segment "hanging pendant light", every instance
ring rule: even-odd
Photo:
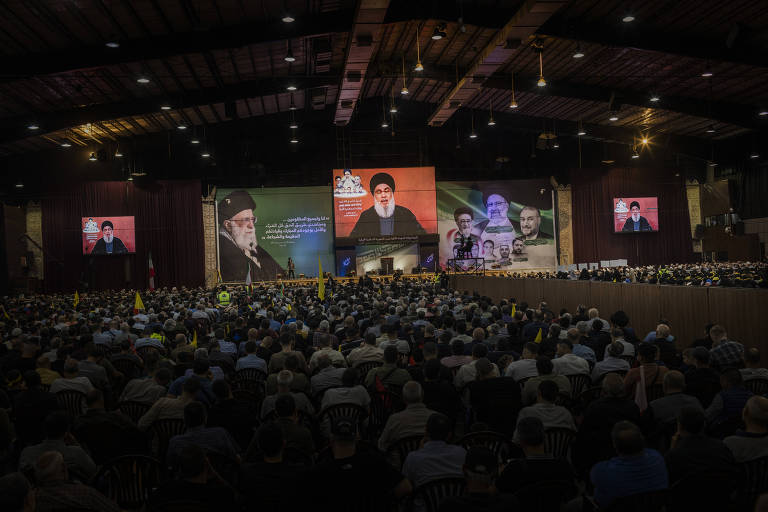
[[[400,92],[404,96],[409,94],[408,87],[407,89],[406,82],[405,70],[404,61],[404,53],[401,58],[402,62],[402,72],[403,86]]]
[[[547,85],[546,81],[543,76],[543,46],[540,45],[538,48],[539,55],[540,73],[539,80],[538,78],[537,85],[539,87],[544,87]]]
[[[516,101],[515,97],[514,78],[514,74],[512,74],[511,80],[511,84],[512,94],[511,101],[509,105],[509,109],[514,109],[518,108],[518,104]]]
[[[471,130],[469,136],[469,138],[474,139],[476,139],[478,136],[474,128],[474,112],[472,109],[471,114]]]
[[[487,122],[488,126],[495,126],[496,123],[493,116],[493,102],[492,97],[489,104],[489,108],[490,116],[488,123]]]
[[[419,28],[417,25],[416,31],[416,35],[417,57],[417,62],[414,71],[421,72],[424,68],[420,60],[419,34]]]

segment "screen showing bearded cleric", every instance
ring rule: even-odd
[[[83,255],[112,255],[131,254],[135,253],[135,237],[134,216],[97,217],[99,216],[81,217],[82,251]]]
[[[485,268],[489,270],[507,270],[551,267],[556,264],[556,248],[553,215],[553,199],[550,184],[543,180],[521,180],[517,181],[473,182],[437,182],[437,206],[440,237],[440,266],[447,269],[448,260],[462,260],[483,259]]]
[[[334,269],[332,224],[330,218],[331,203],[327,187],[283,187],[279,188],[217,189],[218,243],[219,269],[223,282],[254,282],[275,280],[279,277],[288,279],[300,276],[317,276],[319,258],[325,269]]]
[[[407,240],[416,241],[437,233],[437,224],[435,208],[435,194],[434,167],[414,168],[346,169],[338,169],[333,172],[333,190],[336,238],[348,240],[353,245]]]

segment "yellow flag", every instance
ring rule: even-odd
[[[542,339],[542,329],[540,328],[539,327],[538,332],[534,340],[535,343],[541,343]]]
[[[76,308],[78,305],[80,301],[79,294],[77,290],[76,289],[74,296],[73,304],[73,308]]]
[[[134,310],[134,314],[137,314],[139,311],[144,309],[144,306],[141,298],[138,291],[136,292]]]
[[[325,287],[324,278],[321,261],[319,256],[318,258],[319,273],[318,276],[318,296],[322,302],[325,297]]]
[[[516,306],[513,302],[511,310],[511,315],[509,316],[514,316],[516,312]]]
[[[193,329],[193,339],[190,345],[196,349],[198,344],[198,337],[197,330],[195,329]]]

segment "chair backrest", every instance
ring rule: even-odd
[[[173,436],[183,434],[185,430],[184,420],[180,419],[159,419],[152,423],[150,428],[155,440],[155,449],[159,459],[164,460],[167,452],[169,441]]]
[[[520,510],[531,511],[538,511],[547,512],[560,510],[561,505],[571,498],[575,491],[573,482],[555,480],[547,481],[545,480],[529,485],[518,490],[514,494],[519,501],[521,506]]]
[[[144,346],[136,349],[136,354],[144,360],[145,360],[147,355],[153,352],[158,354],[159,356],[160,354],[160,350],[155,347],[151,346]]]
[[[161,463],[155,458],[139,455],[130,455],[116,458],[106,463],[100,470],[94,480],[99,490],[108,497],[114,501],[123,509],[139,509],[147,502],[151,491],[161,483],[164,475]]]
[[[266,373],[256,368],[244,368],[235,372],[232,378],[233,385],[233,389],[250,390],[255,390],[257,389],[264,390],[267,377]]]
[[[768,491],[768,457],[762,457],[739,464],[743,476],[738,494],[743,502],[748,505],[750,511],[752,510],[755,501],[758,496]]]
[[[411,436],[400,439],[388,447],[386,454],[386,458],[394,468],[400,471],[407,456],[411,452],[419,449],[423,438],[422,434],[417,436]]]
[[[511,458],[524,458],[524,454],[521,448],[510,440],[505,434],[493,431],[480,431],[467,434],[457,441],[457,444],[468,450],[475,446],[481,446],[489,449],[495,453],[500,461],[506,461]]]
[[[571,385],[571,396],[574,400],[578,398],[584,390],[586,390],[591,384],[591,379],[589,375],[581,374],[577,374],[573,375],[566,375]]]
[[[607,512],[659,512],[664,511],[668,498],[668,490],[658,490],[635,494],[615,499],[605,510]]]
[[[551,453],[556,458],[567,458],[570,447],[576,436],[576,432],[572,430],[564,428],[550,428],[545,430],[545,449],[547,453]]]
[[[526,383],[530,378],[531,377],[526,377],[517,381],[518,385],[519,384],[521,392],[524,388]]]
[[[744,385],[746,389],[752,392],[753,394],[762,396],[768,394],[768,378],[753,378],[744,381]]]
[[[128,359],[117,359],[111,362],[114,368],[125,376],[125,381],[127,381],[137,377],[140,375],[141,369],[139,365],[135,361]]]
[[[466,485],[464,478],[443,478],[441,479],[433,480],[416,488],[413,493],[412,502],[417,503],[421,505],[421,510],[425,512],[436,512],[439,508],[443,500],[448,497],[461,496],[464,492]]]
[[[367,412],[364,408],[357,404],[351,403],[343,403],[330,406],[322,411],[318,419],[320,424],[327,419],[330,423],[333,419],[343,417],[357,421],[359,427],[367,416]]]
[[[354,367],[357,372],[358,378],[357,382],[362,385],[369,371],[374,368],[377,368],[383,365],[383,363],[379,361],[365,361]]]
[[[124,414],[130,418],[134,423],[138,423],[139,419],[150,409],[149,405],[141,402],[133,401],[123,401],[118,403],[118,409]]]
[[[64,410],[68,415],[74,418],[81,415],[85,412],[86,404],[85,406],[86,395],[80,391],[74,390],[63,390],[56,393],[56,398],[60,408]]]
[[[370,405],[370,414],[368,424],[369,437],[373,438],[378,436],[383,429],[390,415],[402,408],[403,404],[401,396],[393,390],[389,389],[383,392],[369,391],[371,400]]]

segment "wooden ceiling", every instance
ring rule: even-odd
[[[451,110],[472,110],[480,117],[504,110],[504,122],[515,122],[514,116],[568,127],[575,123],[615,132],[619,139],[646,132],[709,142],[727,140],[764,131],[768,124],[768,86],[768,3],[763,0],[735,0],[727,4],[710,0],[588,0],[570,1],[470,0],[413,2],[404,0],[10,0],[0,3],[0,52],[4,63],[0,77],[0,156],[57,148],[64,142],[83,146],[187,127],[187,133],[197,133],[233,119],[312,110],[328,112],[327,123],[331,128],[345,80],[354,80],[354,48],[371,43],[373,50],[348,109],[355,109],[355,102],[422,103],[430,113],[451,101],[458,87],[471,90]],[[500,32],[522,12],[532,12],[558,3],[534,25],[501,39]],[[365,26],[365,8],[385,8],[387,12],[367,42],[353,27]],[[488,64],[487,48],[509,50],[486,77],[473,74],[480,64]],[[546,87],[537,87],[539,54],[534,47],[540,45]],[[446,37],[434,41],[430,35],[443,24]],[[417,40],[424,71],[416,73]],[[514,91],[519,109],[508,109]],[[292,24],[281,21],[286,12],[296,19]],[[630,13],[636,19],[628,24],[621,20]],[[296,61],[283,60],[289,48]],[[572,58],[578,48],[585,57]],[[405,83],[409,95],[399,94]]]

